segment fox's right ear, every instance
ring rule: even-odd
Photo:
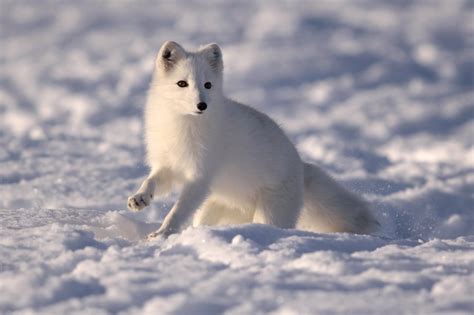
[[[200,48],[199,52],[203,54],[206,58],[213,69],[217,72],[218,72],[222,73],[223,69],[223,64],[222,53],[220,48],[216,43],[212,43]]]
[[[184,49],[180,45],[173,41],[167,41],[161,46],[160,50],[156,59],[156,66],[162,68],[166,72],[170,71],[175,65],[179,60],[186,57],[186,53]]]

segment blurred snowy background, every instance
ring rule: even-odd
[[[0,313],[17,310],[50,313],[80,312],[175,313],[277,313],[284,314],[348,312],[355,313],[398,313],[401,308],[410,313],[473,311],[474,221],[474,1],[441,0],[419,1],[205,1],[0,1],[0,293]],[[126,200],[146,174],[142,136],[142,112],[156,52],[165,40],[175,40],[190,50],[208,42],[219,42],[224,52],[226,94],[267,113],[282,125],[305,158],[319,164],[345,185],[370,200],[383,227],[377,236],[323,235],[251,225],[239,227],[189,229],[165,241],[146,243],[136,241],[157,226],[176,196],[154,203],[151,209],[135,215],[126,211]]]

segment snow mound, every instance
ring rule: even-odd
[[[85,222],[67,223],[49,223],[42,226],[17,229],[7,228],[0,232],[0,263],[2,270],[0,277],[0,312],[10,312],[18,310],[45,313],[88,312],[167,313],[184,314],[189,312],[206,314],[227,312],[231,314],[268,312],[297,314],[319,312],[398,312],[401,303],[408,307],[406,311],[417,313],[441,312],[448,309],[468,312],[474,306],[468,293],[473,287],[474,237],[461,237],[451,240],[396,240],[378,237],[343,234],[326,235],[254,224],[216,228],[190,228],[167,239],[160,238],[149,242],[138,240],[138,230],[146,230],[146,223],[128,219],[117,212],[109,212],[87,226]]]

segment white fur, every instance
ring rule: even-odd
[[[147,154],[151,172],[135,195],[128,199],[130,210],[137,211],[148,205],[154,197],[165,195],[176,185],[181,186],[181,195],[165,219],[160,229],[150,236],[165,235],[179,231],[192,217],[193,225],[237,224],[250,222],[269,224],[284,228],[299,228],[319,232],[341,232],[368,233],[374,230],[377,223],[365,203],[344,189],[316,166],[302,162],[294,146],[277,124],[264,114],[227,98],[222,94],[222,54],[217,44],[210,44],[194,53],[187,52],[175,42],[166,42],[160,50],[156,62],[153,80],[150,88],[145,114]],[[206,102],[208,107],[202,114],[196,114],[198,102]],[[176,84],[183,79],[190,85],[183,88]],[[212,82],[212,89],[203,88],[206,82]]]

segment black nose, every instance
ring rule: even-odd
[[[204,102],[201,102],[197,104],[197,108],[201,111],[202,111],[206,110],[207,106],[208,105]]]

